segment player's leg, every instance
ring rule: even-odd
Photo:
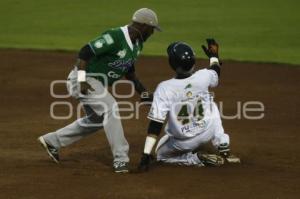
[[[106,136],[110,145],[111,149],[114,159],[114,163],[117,165],[124,165],[124,163],[128,164],[129,160],[128,153],[129,149],[129,145],[124,135],[124,133],[118,109],[118,105],[115,99],[102,85],[103,84],[95,84],[95,79],[91,79],[91,84],[95,87],[101,92],[97,94],[101,94],[106,91],[105,95],[101,97],[101,102],[103,103],[104,107],[104,112],[103,110],[99,110],[95,107],[91,106],[95,112],[105,113],[105,118],[103,124]]]
[[[206,166],[204,165],[217,166],[223,164],[223,159],[218,156],[213,154],[208,154],[194,153],[192,152],[207,141],[207,135],[199,135],[195,137],[183,140],[175,139],[166,135],[162,137],[158,144],[157,151],[156,150],[157,156],[157,160],[162,162],[175,164],[179,165],[196,166]]]
[[[112,152],[114,157],[114,161],[130,162],[129,161],[128,153],[129,149],[129,145],[124,135],[124,133],[121,121],[119,117],[119,113],[118,112],[114,113],[111,111],[107,113],[108,120],[107,121],[104,125],[106,136],[111,147]]]
[[[57,149],[67,146],[95,132],[103,127],[103,122],[105,118],[105,111],[108,109],[106,103],[101,101],[104,97],[101,94],[105,92],[105,89],[99,81],[93,78],[87,78],[87,82],[91,85],[95,92],[91,92],[85,96],[80,96],[75,93],[78,93],[77,81],[74,81],[75,74],[74,70],[69,74],[68,81],[68,90],[71,95],[80,101],[83,106],[86,116],[75,121],[69,125],[54,132],[47,134],[43,136],[44,140],[50,145]]]
[[[119,113],[118,111],[114,112],[113,111],[109,111],[106,115],[107,117],[107,121],[104,125],[105,133],[108,141],[110,145],[114,160],[113,161],[113,167],[115,172],[119,173],[123,173],[128,172],[128,165],[129,159],[128,155],[129,149],[129,145],[124,135],[123,129],[121,121],[119,117]]]
[[[203,165],[196,153],[189,152],[185,152],[179,151],[182,153],[174,154],[169,154],[170,150],[165,144],[158,152],[157,160],[161,162],[173,164],[191,166],[203,166]]]
[[[169,139],[170,138],[168,134],[164,134],[166,135],[162,136],[157,144],[155,151],[156,155],[157,153],[157,152],[161,147],[162,146],[166,143]]]
[[[174,138],[167,136],[169,135],[164,135],[160,140],[158,143],[156,150],[157,158],[157,160],[162,162],[167,163],[182,165],[196,165],[201,164],[201,162],[197,156],[197,154],[193,154],[190,150],[179,148],[176,147],[176,141]]]
[[[230,141],[229,135],[224,132],[224,130],[221,119],[219,111],[215,103],[212,103],[212,117],[213,121],[211,127],[212,131],[214,134],[214,135],[211,141],[215,148],[218,149],[219,146],[224,145],[228,145],[229,147]]]
[[[230,149],[230,140],[229,135],[224,132],[224,130],[221,119],[219,111],[216,105],[214,104],[213,108],[214,112],[214,119],[213,123],[212,128],[214,131],[214,136],[212,140],[211,140],[214,147],[218,150],[220,154],[227,162],[232,163],[240,163],[240,158],[239,158],[236,156],[231,154]]]
[[[96,126],[95,125],[91,126],[88,125],[93,124],[97,123],[100,124],[103,119],[104,118],[100,117],[93,112],[88,106],[85,106],[85,108],[87,116],[86,116],[75,121],[67,126],[56,131],[51,133],[49,133],[39,137],[38,140],[40,143],[45,149],[52,160],[57,163],[59,162],[59,148],[67,146],[81,139],[86,136],[91,134],[95,132],[99,129],[102,128],[100,125]]]
[[[49,133],[39,137],[38,140],[46,150],[51,158],[57,163],[59,158],[58,154],[58,150],[62,147],[67,146],[94,132],[103,127],[102,123],[103,119],[103,112],[100,114],[96,113],[88,104],[96,100],[92,94],[87,96],[84,98],[80,98],[78,93],[79,93],[78,83],[76,79],[76,73],[73,69],[68,76],[67,87],[69,93],[75,98],[80,100],[83,104],[84,109],[86,114],[86,116],[77,120],[63,128],[57,130],[57,131]],[[103,109],[99,104],[97,110]],[[97,106],[94,103],[93,106]],[[100,92],[100,90],[97,91]]]
[[[43,135],[43,137],[47,144],[51,145],[52,146],[57,149],[60,149],[61,147],[65,147],[93,133],[102,128],[101,123],[103,120],[103,116],[98,116],[89,106],[85,105],[84,107],[86,114],[86,116],[75,121],[67,126],[50,133]]]

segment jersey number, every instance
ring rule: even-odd
[[[177,120],[182,123],[182,125],[188,124],[190,121],[190,114],[188,112],[188,105],[186,104],[182,106],[177,116]],[[193,112],[193,115],[196,120],[199,121],[202,119],[203,119],[204,114],[203,113],[203,108],[201,100],[199,100]]]

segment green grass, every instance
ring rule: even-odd
[[[88,41],[107,29],[129,23],[133,12],[140,7],[150,7],[158,13],[160,24],[164,31],[153,35],[145,45],[143,54],[150,55],[165,55],[165,49],[170,42],[177,40],[185,41],[193,46],[198,57],[205,57],[200,48],[206,37],[214,37],[220,42],[222,58],[247,61],[278,62],[300,64],[300,15],[298,10],[300,6],[300,0],[217,0],[211,1],[205,0],[139,0],[123,1],[112,0],[108,1],[97,0],[0,0],[0,47],[5,48],[57,49],[77,50]]]

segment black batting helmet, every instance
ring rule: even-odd
[[[193,50],[188,44],[181,42],[173,42],[168,46],[167,50],[169,61],[170,66],[175,70],[177,74],[184,74],[189,73],[192,69],[195,63],[195,55]]]

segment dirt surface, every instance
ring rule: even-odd
[[[55,101],[64,101],[71,102],[76,108],[76,101],[70,98],[64,99],[56,99],[50,96],[50,83],[54,80],[64,80],[68,74],[74,61],[76,53],[0,50],[0,57],[1,82],[0,113],[1,142],[0,147],[0,199],[15,198],[50,198],[63,198],[140,199],[153,199],[240,198],[261,198],[284,199],[299,198],[300,190],[300,138],[299,134],[300,118],[300,96],[299,87],[300,67],[272,64],[238,63],[224,60],[220,86],[215,90],[217,102],[224,101],[224,115],[234,115],[237,111],[237,102],[244,104],[248,101],[260,101],[265,105],[264,118],[259,120],[235,119],[227,119],[223,121],[225,130],[230,133],[232,149],[242,160],[242,165],[229,165],[218,168],[194,168],[159,165],[155,167],[148,173],[119,175],[113,173],[111,168],[112,158],[103,130],[66,148],[61,151],[61,164],[57,165],[51,162],[36,140],[38,136],[55,130],[73,121],[76,117],[66,120],[55,120],[51,118],[49,113],[51,103]],[[161,81],[172,77],[172,73],[167,64],[166,58],[142,57],[136,65],[138,76],[150,90],[154,90],[157,84]],[[127,120],[123,121],[126,136],[130,144],[131,167],[134,168],[138,162],[144,143],[148,121],[145,116],[149,108],[142,106],[139,119]],[[56,115],[65,116],[69,113],[66,106],[56,106],[55,111]],[[55,87],[55,93],[65,93],[64,85]],[[206,65],[206,61],[198,61],[198,65]],[[135,96],[129,100],[133,102],[139,99]]]

